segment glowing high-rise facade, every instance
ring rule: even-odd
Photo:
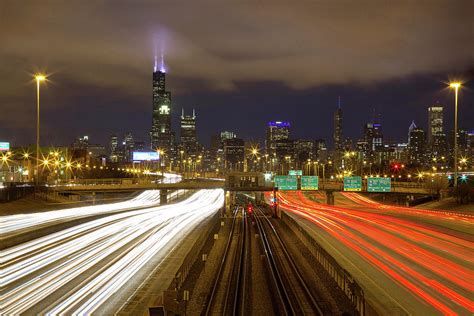
[[[197,153],[198,149],[198,145],[196,133],[196,117],[194,109],[193,110],[192,115],[185,115],[183,108],[181,118],[181,130],[180,137],[181,145],[188,155],[192,155]]]
[[[337,154],[338,153],[342,152],[344,148],[343,131],[343,115],[341,107],[341,100],[339,96],[338,101],[338,108],[335,112],[333,118],[333,123],[334,127],[333,134],[334,150]]]
[[[431,155],[435,158],[441,157],[447,154],[447,150],[446,135],[444,131],[444,109],[439,103],[435,105],[428,108],[428,139],[427,139]]]
[[[152,124],[152,128],[150,133],[151,143],[151,149],[154,150],[160,149],[166,152],[171,152],[173,142],[172,139],[173,138],[171,128],[171,93],[167,91],[165,82],[166,76],[163,61],[162,59],[161,67],[158,70],[156,60],[153,75],[153,103]]]

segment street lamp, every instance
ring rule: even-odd
[[[458,181],[458,144],[457,140],[458,128],[458,93],[460,86],[461,88],[461,83],[459,82],[453,82],[449,84],[449,87],[454,89],[455,91],[455,122],[454,131],[455,129],[454,136],[454,187],[457,187]]]
[[[39,179],[39,153],[40,147],[39,149],[40,143],[40,83],[41,81],[45,81],[46,79],[45,75],[41,74],[36,74],[35,77],[36,82],[37,86],[37,116],[36,145],[36,187],[38,187]]]

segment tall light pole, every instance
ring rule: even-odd
[[[458,143],[457,139],[458,129],[458,93],[460,86],[461,88],[461,83],[459,82],[453,82],[451,83],[450,83],[449,87],[455,89],[455,116],[454,137],[454,187],[457,187],[458,181]]]
[[[37,74],[36,73],[35,78],[37,85],[37,114],[36,143],[36,187],[38,187],[39,181],[39,165],[40,137],[40,82],[45,80],[46,79],[45,75],[41,74]]]

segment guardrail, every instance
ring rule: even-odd
[[[132,184],[142,184],[165,183],[173,183],[177,180],[170,178],[163,178],[153,179],[147,178],[143,179],[137,178],[108,178],[104,179],[79,179],[71,180],[67,182],[62,181],[53,184],[58,185],[72,185],[70,186],[79,185],[111,185]]]
[[[309,233],[300,226],[297,223],[293,218],[284,213],[283,212],[281,218],[305,245],[323,268],[327,271],[337,284],[340,289],[344,292],[360,315],[366,315],[366,304],[363,290],[353,277],[344,269],[336,261]]]

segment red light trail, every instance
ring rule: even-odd
[[[300,193],[293,193],[279,194],[279,205],[284,209],[304,217],[353,250],[367,261],[444,314],[457,314],[456,310],[452,306],[453,302],[471,313],[474,312],[474,303],[469,298],[474,290],[473,273],[467,266],[473,264],[472,242],[447,233],[441,232],[430,226],[380,213],[387,206],[364,198],[356,194],[348,194],[352,200],[367,207],[363,210],[356,210],[345,207],[332,206],[316,203]],[[472,224],[474,220],[461,214],[440,214],[443,219],[461,218],[465,222]],[[426,216],[440,215],[421,211],[415,209],[414,214]],[[399,208],[403,212],[409,212],[414,210],[407,208]],[[371,213],[368,208],[377,209]]]

